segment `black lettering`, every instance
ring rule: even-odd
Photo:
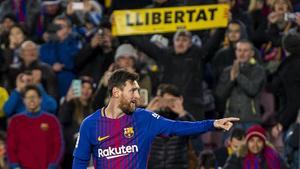
[[[149,23],[149,13],[146,13],[145,16],[145,25],[148,25]]]
[[[202,20],[206,21],[207,19],[206,15],[204,10],[202,10],[204,9],[200,10],[196,19],[196,23],[197,22],[202,19]]]
[[[161,17],[160,19],[161,14],[158,12],[153,12],[152,15],[152,23],[155,24],[160,24],[161,22]]]
[[[214,20],[215,13],[217,10],[217,8],[213,8],[208,10],[211,14],[211,16],[210,20]]]
[[[134,26],[134,24],[130,22],[130,15],[128,14],[126,14],[126,25],[129,26]]]
[[[165,11],[164,22],[167,23],[172,23],[172,17],[171,13],[172,15],[171,11],[167,11],[166,13]]]
[[[141,22],[140,14],[138,13],[136,13],[136,25],[143,25],[143,22]]]
[[[193,14],[197,11],[195,10],[187,10],[186,12],[188,13],[189,17],[189,22],[192,22],[193,16]]]
[[[175,23],[178,23],[179,20],[182,24],[184,21],[183,19],[184,13],[183,11],[176,11],[175,14]]]

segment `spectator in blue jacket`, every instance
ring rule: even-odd
[[[42,96],[41,109],[46,112],[49,112],[55,115],[57,107],[57,103],[55,99],[47,94],[43,87],[39,82],[39,81],[41,77],[41,71],[39,70],[33,70],[33,73],[29,72],[20,73],[17,77],[16,82],[16,87],[12,92],[10,96],[4,105],[3,109],[7,117],[11,117],[12,115],[17,114],[24,112],[25,112],[26,109],[24,104],[23,101],[21,93],[27,85],[34,84],[38,85],[39,88],[42,94]]]
[[[69,19],[64,16],[59,16],[55,18],[54,23],[53,29],[45,38],[47,41],[47,43],[43,44],[40,49],[40,56],[42,61],[47,63],[51,65],[53,69],[57,76],[59,97],[65,96],[67,92],[72,80],[76,77],[75,70],[74,62],[75,56],[81,48],[81,43],[79,39],[72,33],[72,25]]]

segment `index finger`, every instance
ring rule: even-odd
[[[233,117],[227,117],[229,118],[224,118],[225,120],[230,121],[239,121],[240,119],[241,118]]]

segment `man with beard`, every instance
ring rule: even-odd
[[[107,106],[98,110],[93,114],[85,119],[81,125],[79,134],[75,148],[74,153],[73,169],[86,169],[92,152],[94,161],[94,165],[96,169],[105,168],[120,168],[146,168],[148,156],[153,139],[158,135],[175,135],[182,136],[206,132],[215,128],[220,129],[229,130],[233,125],[232,121],[238,121],[238,118],[227,118],[215,120],[209,120],[197,122],[189,122],[177,121],[166,119],[155,113],[144,109],[137,108],[140,98],[138,81],[138,75],[124,70],[117,70],[110,76],[108,83],[108,90],[111,97]]]

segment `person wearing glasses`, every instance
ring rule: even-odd
[[[36,85],[29,85],[24,88],[22,95],[23,99],[26,109],[26,111],[20,114],[13,116],[10,121],[8,128],[7,135],[7,152],[9,164],[10,168],[15,169],[21,168],[42,169],[57,169],[62,156],[63,148],[63,142],[61,128],[60,124],[57,118],[53,115],[44,111],[41,107],[42,94],[39,89]]]

